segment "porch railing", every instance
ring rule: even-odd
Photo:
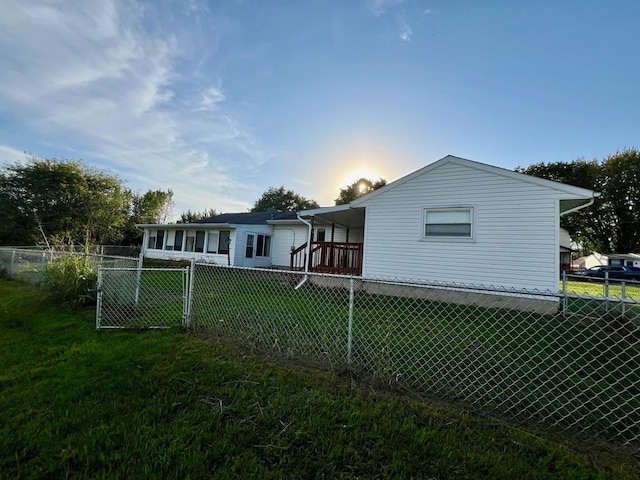
[[[309,271],[316,272],[360,276],[362,272],[363,243],[343,242],[311,242],[310,257],[308,260],[306,255],[307,243],[304,244],[292,251],[290,261],[290,268],[293,270],[304,270],[306,261],[309,261]]]

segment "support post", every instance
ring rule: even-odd
[[[562,290],[563,294],[562,303],[562,313],[565,317],[567,315],[568,305],[568,299],[567,294],[568,296],[567,287],[567,275],[566,270],[562,270],[562,283],[563,285]]]
[[[140,292],[141,277],[144,257],[142,253],[140,253],[138,259],[137,269],[136,276],[135,301],[135,305],[138,306],[139,302]]]
[[[605,301],[605,309],[608,313],[609,309],[609,272],[605,271],[604,293]]]
[[[350,276],[349,304],[348,329],[347,357],[347,361],[348,365],[352,365],[352,353],[353,331],[353,321],[354,299],[354,278]]]
[[[189,273],[189,279],[187,287],[187,310],[185,320],[185,327],[187,328],[191,327],[192,319],[192,309],[193,303],[194,285],[195,271],[196,267],[195,258],[191,258],[191,267]]]
[[[99,264],[97,275],[97,291],[96,314],[96,330],[100,330],[101,324],[102,302],[102,294],[103,294],[102,290],[103,280],[102,276],[103,274],[102,268]]]

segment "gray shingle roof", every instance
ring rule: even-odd
[[[260,225],[265,224],[269,220],[288,220],[297,219],[296,212],[281,212],[274,209],[271,209],[265,212],[230,213],[226,213],[212,217],[204,218],[194,223],[221,224],[245,224]]]

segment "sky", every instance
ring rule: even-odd
[[[332,205],[341,188],[361,177],[393,181],[449,154],[510,169],[535,163],[602,158],[626,147],[640,148],[640,1],[604,1],[400,0],[125,0],[0,0],[0,166],[24,161],[28,156],[76,160],[119,177],[132,191],[173,190],[174,213],[214,208],[221,212],[246,212],[267,188],[283,186],[326,207]]]

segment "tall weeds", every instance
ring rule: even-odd
[[[43,286],[53,299],[70,308],[75,308],[96,303],[96,293],[97,271],[90,261],[90,251],[88,242],[86,241],[82,252],[78,253],[73,250],[73,245],[66,247],[62,246],[63,252],[47,264],[45,272]]]

